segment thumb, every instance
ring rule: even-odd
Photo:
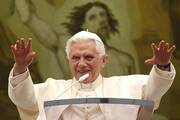
[[[33,61],[34,58],[36,54],[35,52],[32,52],[28,54],[26,60],[27,64],[30,65]]]
[[[147,59],[147,61],[146,59],[144,63],[148,65],[150,64],[154,64],[154,61],[151,59]]]

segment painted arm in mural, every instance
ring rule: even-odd
[[[58,39],[57,35],[49,25],[40,18],[38,17],[36,13],[36,9],[34,5],[31,0],[15,0],[15,2],[16,8],[20,16],[20,18],[25,25],[27,25],[36,36],[41,44],[52,51],[55,51],[56,53],[59,44],[58,43]]]
[[[55,58],[57,61],[58,66],[60,70],[64,76],[64,78],[68,77],[70,74],[69,70],[65,64],[66,61],[63,60],[66,58],[65,54],[61,54],[61,59],[59,56],[59,52],[60,50],[64,52],[64,45],[62,41],[63,40],[59,38],[61,37],[54,31],[53,30],[47,23],[37,16],[36,9],[34,5],[31,0],[15,0],[16,7],[22,21],[34,34],[37,38],[41,44],[42,45],[48,49],[53,53],[54,53],[55,57]]]

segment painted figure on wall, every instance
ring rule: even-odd
[[[120,47],[116,47],[110,42],[115,41],[112,37],[116,36],[116,40],[120,40],[120,33],[118,29],[118,22],[114,17],[114,16],[111,12],[111,11],[106,4],[99,2],[89,2],[81,6],[75,7],[72,10],[68,18],[71,21],[67,22],[63,22],[62,25],[68,31],[60,34],[55,32],[49,24],[48,24],[37,15],[35,6],[34,5],[30,0],[16,0],[16,6],[21,19],[23,23],[28,26],[31,31],[35,34],[41,44],[53,53],[57,61],[60,72],[63,78],[69,78],[70,74],[69,69],[67,66],[66,57],[64,52],[63,47],[66,41],[65,40],[63,36],[68,37],[77,32],[81,30],[86,30],[97,33],[102,39],[103,37],[103,42],[105,43],[107,51],[109,54],[109,58],[110,58],[108,66],[104,69],[103,74],[107,76],[112,75],[127,74],[138,73],[137,66],[135,66],[135,60],[131,54],[130,54],[126,51],[121,50],[121,46],[124,46],[122,45],[117,45]],[[114,64],[117,64],[118,67],[114,67]]]

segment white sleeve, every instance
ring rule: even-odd
[[[32,111],[36,111],[38,110],[37,101],[35,94],[34,86],[29,72],[28,70],[25,72],[19,75],[15,76],[13,76],[13,69],[12,69],[9,76],[9,77],[8,94],[13,103],[19,107],[20,107],[24,109]]]
[[[145,99],[154,101],[155,103],[155,104],[154,108],[157,109],[159,105],[161,98],[168,90],[171,86],[174,80],[176,72],[174,67],[171,63],[170,67],[170,71],[166,71],[160,70],[155,64],[153,67],[149,75],[149,77],[145,90]]]
[[[27,79],[29,71],[30,70],[26,70],[24,73],[14,76],[13,73],[14,68],[10,71],[9,80],[9,81],[12,86],[13,87],[17,86],[19,83],[26,79]]]

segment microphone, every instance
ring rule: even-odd
[[[83,82],[85,79],[89,77],[89,74],[88,73],[84,75],[79,78],[79,80],[78,80],[73,83],[68,87],[59,95],[55,98],[57,98],[64,94],[66,92],[74,85],[79,82]]]
[[[89,75],[88,73],[84,75],[79,78],[78,82],[82,82],[83,81],[90,76]]]
[[[66,92],[74,85],[79,82],[81,82],[85,80],[85,79],[89,77],[89,74],[88,73],[84,75],[79,78],[80,79],[74,82],[62,92],[56,97],[55,96],[55,100],[65,93]],[[37,120],[41,119],[40,118],[40,116],[38,116]],[[46,110],[50,109],[50,107],[48,108],[46,108]]]

